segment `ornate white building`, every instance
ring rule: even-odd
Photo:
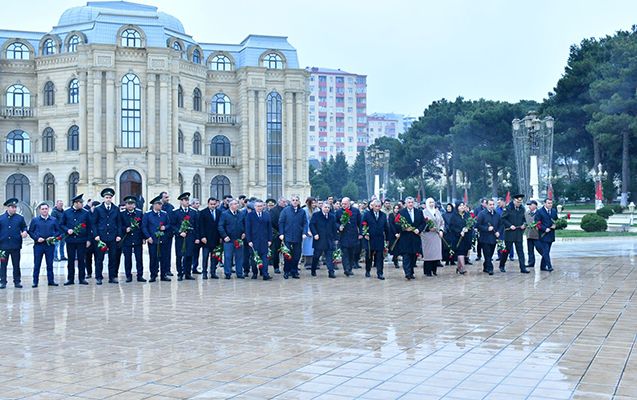
[[[195,197],[221,196],[228,193],[270,197],[293,194],[308,195],[307,120],[308,72],[298,68],[297,52],[284,37],[250,35],[240,44],[199,43],[186,33],[179,20],[150,6],[131,2],[91,2],[65,11],[54,28],[48,33],[0,30],[0,87],[3,93],[0,105],[0,132],[6,141],[1,148],[0,179],[0,198],[15,197],[30,205],[42,200],[69,199],[78,192],[95,199],[103,187],[115,187],[119,199],[129,194],[142,195],[148,200],[164,190],[175,196],[181,191],[191,191]]]

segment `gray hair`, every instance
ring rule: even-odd
[[[230,205],[234,204],[238,204],[239,203],[238,200],[234,199],[231,199],[228,204]]]
[[[381,201],[377,199],[375,199],[371,201],[370,204],[371,205],[381,205]]]
[[[409,196],[405,198],[405,202],[410,201],[414,201],[414,198],[411,196]]]

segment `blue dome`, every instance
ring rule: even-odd
[[[181,22],[175,17],[171,15],[162,12],[158,12],[158,17],[161,22],[167,29],[184,34],[185,34],[184,28]]]

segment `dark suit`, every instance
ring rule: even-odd
[[[142,218],[142,232],[145,239],[152,239],[153,243],[148,243],[148,249],[150,261],[149,269],[151,279],[155,279],[160,271],[160,278],[165,278],[170,271],[170,251],[171,241],[167,240],[171,236],[170,223],[168,213],[162,210],[158,213],[152,210],[145,212]],[[161,232],[160,227],[165,226],[164,235],[160,237],[156,236],[157,232]]]
[[[486,208],[478,215],[476,225],[480,235],[479,237],[479,241],[482,245],[484,256],[483,271],[493,273],[493,266],[492,259],[498,238],[497,239],[496,234],[501,228],[501,220],[500,216],[496,211],[490,212]],[[490,226],[494,229],[489,230]]]
[[[172,256],[173,238],[175,234],[172,229],[167,229],[165,235],[162,239],[162,244],[165,243],[168,245],[167,255],[169,261],[168,268],[169,266],[168,273],[170,273]],[[174,209],[173,205],[169,203],[162,203],[162,210],[166,212],[170,221],[172,214],[172,212]],[[162,249],[163,252],[163,246]]]
[[[245,232],[245,214],[237,210],[234,214],[230,209],[222,213],[218,228],[219,233],[221,238],[224,242],[223,246],[224,250],[224,271],[226,278],[230,277],[232,272],[232,266],[234,260],[235,270],[238,278],[243,278],[243,250],[242,246],[237,246]],[[225,242],[226,237],[229,241]]]
[[[96,249],[95,252],[96,259],[95,264],[95,277],[99,280],[104,279],[102,274],[104,257],[107,253],[109,258],[108,265],[109,280],[116,279],[118,274],[117,265],[117,246],[116,237],[120,235],[119,220],[119,208],[113,204],[110,206],[110,210],[107,210],[106,205],[103,203],[94,208],[93,215],[94,222],[93,229],[93,238],[99,236],[101,241],[107,245],[108,249],[106,252]]]
[[[526,224],[525,212],[525,208],[522,206],[516,208],[514,204],[510,203],[503,211],[501,218],[501,222],[504,230],[504,238],[506,247],[508,254],[512,254],[513,246],[515,246],[515,252],[518,254],[519,266],[521,270],[526,270],[525,256],[523,248],[524,230],[520,227]],[[508,257],[500,257],[500,268],[504,268],[507,258]],[[515,226],[516,230],[511,230],[509,229],[511,225]]]
[[[54,283],[53,264],[54,259],[55,245],[47,244],[46,239],[53,237],[61,237],[61,232],[58,221],[54,218],[50,216],[46,219],[42,218],[40,215],[32,219],[30,223],[28,232],[34,243],[34,259],[33,282],[36,286],[39,281],[39,276],[42,258],[45,257],[48,284]],[[46,241],[39,243],[38,241],[41,238]]]
[[[339,225],[339,246],[342,252],[342,259],[344,271],[347,274],[351,274],[353,268],[355,268],[358,263],[356,256],[357,251],[360,249],[360,241],[359,237],[360,233],[361,217],[360,211],[355,208],[350,208],[352,214],[347,224],[343,225],[341,222],[342,215],[345,213],[345,209],[339,209],[335,214],[336,220]],[[341,225],[343,228],[341,231]]]
[[[399,233],[400,237],[397,245],[402,256],[403,260],[403,268],[406,277],[414,277],[414,268],[416,264],[417,256],[422,250],[420,235],[412,231],[404,230],[399,223],[394,222],[395,232]],[[421,232],[422,232],[425,227],[425,223],[423,214],[421,210],[414,208],[413,213],[414,217],[412,219],[407,208],[402,208],[399,213],[411,226]]]
[[[268,270],[268,261],[267,257],[268,253],[268,242],[270,242],[272,235],[272,225],[270,213],[262,212],[260,218],[256,210],[247,215],[246,220],[246,239],[248,243],[252,243],[252,251],[259,255],[263,263],[263,268],[261,271],[262,276],[265,278],[269,277]],[[253,276],[256,276],[259,272],[255,263],[253,261],[252,266],[252,270]]]
[[[308,225],[305,211],[300,207],[295,208],[291,205],[284,208],[281,212],[279,219],[280,234],[284,236],[284,241],[286,245],[290,250],[292,256],[290,260],[284,260],[284,276],[298,276],[298,264],[301,256],[303,235],[308,232]]]
[[[132,278],[132,258],[134,253],[135,256],[137,279],[143,278],[143,269],[142,244],[144,239],[142,229],[141,230],[143,215],[141,209],[134,209],[131,213],[127,210],[120,212],[119,221],[122,252],[124,256],[125,266],[125,274],[128,279]],[[134,221],[137,224],[138,228],[132,228]],[[131,228],[131,232],[126,232],[127,228]]]
[[[63,231],[67,235],[69,231],[85,223],[85,227],[78,230],[77,234],[74,233],[66,236],[67,255],[68,256],[67,267],[67,280],[74,283],[75,267],[75,261],[78,260],[78,277],[80,281],[85,280],[85,264],[86,242],[91,240],[92,224],[92,220],[91,213],[83,208],[77,210],[72,207],[64,211],[62,220],[60,224]]]
[[[180,207],[173,210],[171,217],[171,228],[175,236],[174,244],[175,242],[176,265],[178,277],[192,277],[192,259],[195,246],[195,242],[199,237],[197,212],[189,206],[186,210]],[[182,223],[188,218],[190,226],[185,232],[186,236],[182,238],[180,230]]]
[[[210,261],[210,272],[211,276],[216,276],[216,268],[219,261],[211,257],[211,255],[216,246],[222,242],[219,234],[218,227],[221,217],[221,212],[218,208],[211,210],[208,208],[199,212],[199,222],[200,240],[206,239],[206,243],[202,245],[202,273],[204,277],[208,275],[208,264]]]
[[[385,242],[389,240],[390,233],[389,226],[386,214],[380,210],[378,213],[378,218],[373,210],[365,212],[362,219],[362,226],[367,226],[369,240],[365,239],[364,244],[366,251],[366,272],[370,272],[373,264],[375,268],[378,276],[383,276],[383,269]]]
[[[547,234],[546,229],[552,226],[558,218],[557,211],[552,207],[549,211],[544,207],[537,209],[535,216],[535,221],[541,223],[540,237],[535,243],[542,256],[541,262],[540,264],[541,270],[547,270],[551,271],[553,269],[550,257],[550,253],[552,244],[555,240],[555,232],[552,228]]]
[[[322,255],[324,255],[328,270],[330,274],[334,274],[333,256],[333,252],[335,249],[335,242],[338,237],[337,231],[338,227],[334,214],[330,212],[325,216],[322,211],[313,214],[310,221],[310,226],[309,228],[313,237],[319,234],[319,240],[313,239],[312,246],[314,251],[311,265],[311,269],[314,273],[318,266],[319,261]]]
[[[270,260],[276,271],[278,271],[280,263],[280,254],[279,250],[281,246],[281,241],[279,238],[279,220],[280,214],[283,209],[284,208],[277,205],[269,211],[270,213],[273,229],[273,235],[271,247],[272,256],[271,260]]]
[[[0,250],[5,251],[6,255],[0,262],[0,283],[6,285],[7,277],[7,270],[8,258],[11,257],[13,269],[13,280],[15,284],[20,284],[21,280],[20,261],[20,253],[22,246],[22,240],[21,233],[27,231],[27,226],[23,217],[16,213],[11,217],[7,211],[0,216]]]

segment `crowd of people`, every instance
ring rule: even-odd
[[[301,263],[315,277],[323,264],[330,278],[335,278],[339,263],[346,277],[352,277],[363,261],[366,278],[374,271],[377,279],[384,280],[384,261],[390,259],[396,269],[401,262],[406,280],[414,280],[418,261],[422,260],[423,272],[426,277],[436,276],[443,264],[453,266],[459,275],[466,274],[471,252],[475,250],[477,262],[483,258],[483,273],[494,275],[493,256],[497,256],[500,272],[506,272],[506,261],[517,255],[520,273],[528,273],[535,267],[535,250],[541,255],[540,271],[553,271],[549,253],[555,237],[557,214],[550,199],[546,199],[540,208],[534,199],[523,205],[524,195],[515,195],[510,203],[485,199],[474,209],[462,202],[441,207],[431,197],[421,205],[411,197],[395,202],[375,200],[355,204],[348,198],[319,200],[309,197],[302,206],[299,197],[262,200],[254,198],[226,196],[222,199],[209,198],[205,208],[187,192],[178,196],[178,207],[173,206],[166,191],[150,201],[149,210],[143,213],[138,198],[128,195],[120,205],[113,204],[114,190],[108,187],[101,192],[102,202],[88,200],[86,204],[81,194],[72,199],[72,205],[66,209],[59,199],[51,209],[46,202],[41,203],[29,225],[17,211],[18,199],[8,199],[4,204],[7,211],[0,216],[0,289],[6,288],[8,261],[12,262],[14,287],[22,289],[20,265],[23,240],[30,236],[33,241],[33,287],[38,287],[41,263],[45,260],[48,286],[59,286],[54,277],[53,262],[67,261],[66,286],[78,283],[86,286],[93,276],[97,285],[102,285],[106,259],[108,283],[117,284],[122,254],[127,283],[133,281],[133,256],[135,260],[135,279],[145,283],[142,250],[146,246],[149,258],[148,275],[150,282],[171,281],[173,253],[178,281],[193,280],[199,274],[204,279],[246,279],[271,280],[270,266],[275,274],[282,274],[284,279],[299,279]],[[523,244],[526,236],[526,255]]]

